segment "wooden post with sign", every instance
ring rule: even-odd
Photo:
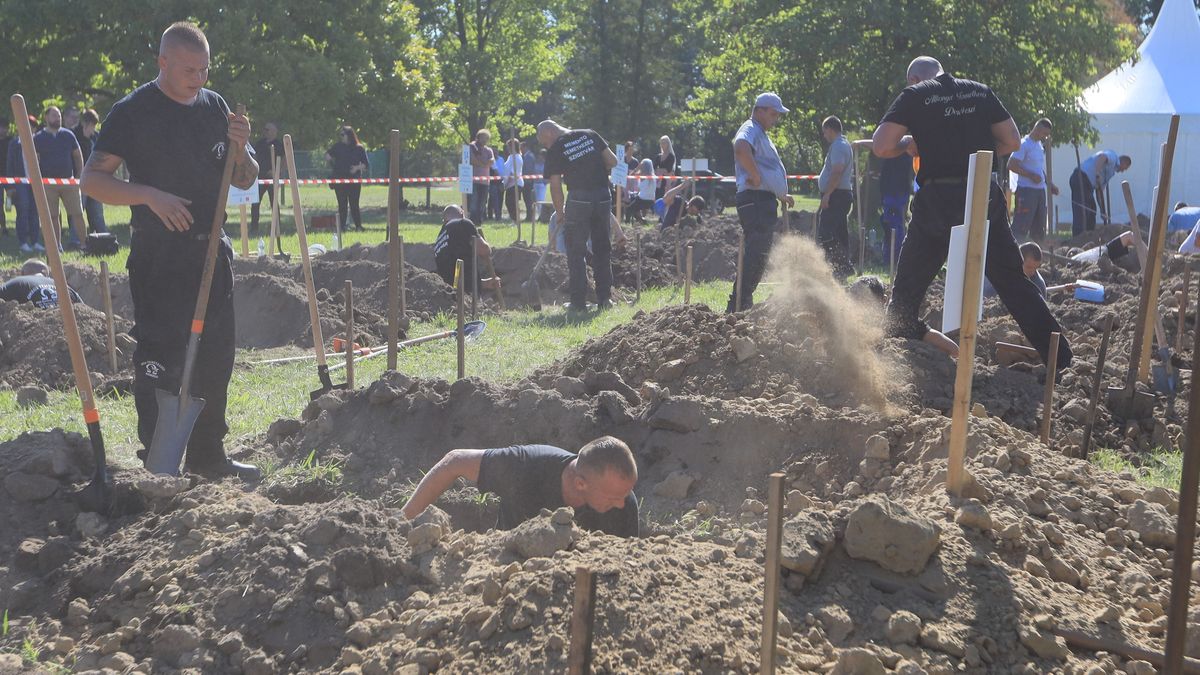
[[[946,488],[955,496],[961,496],[966,483],[965,460],[967,433],[970,413],[972,381],[977,324],[982,282],[983,254],[987,224],[987,214],[990,195],[990,173],[994,154],[990,151],[981,151],[971,155],[968,172],[967,196],[964,219],[967,226],[967,245],[960,325],[959,351],[956,371]]]

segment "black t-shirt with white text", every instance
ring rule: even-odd
[[[607,142],[595,131],[588,129],[577,129],[566,132],[554,142],[547,152],[544,172],[546,176],[561,175],[568,189],[589,190],[607,190],[609,183],[609,172],[604,160],[604,152],[608,147]]]
[[[881,121],[905,126],[916,142],[921,157],[917,182],[923,186],[929,179],[966,178],[971,153],[984,150],[995,151],[995,143],[991,126],[1012,117],[988,86],[974,81],[954,77],[947,73],[905,88],[895,100]]]
[[[542,509],[554,510],[565,505],[562,495],[561,481],[563,471],[577,455],[550,445],[519,445],[486,450],[482,458],[477,486],[481,493],[492,493],[500,497],[500,511],[496,528],[503,530],[512,529],[521,523],[538,515]],[[638,506],[636,496],[632,491],[626,498],[624,507],[600,513],[585,505],[575,508],[575,522],[583,529],[625,537],[636,537],[639,533]]]
[[[447,284],[454,286],[455,263],[459,258],[464,261],[463,273],[464,285],[470,279],[473,271],[472,238],[480,234],[477,227],[469,219],[462,218],[449,221],[442,226],[434,245],[434,253],[437,272]]]
[[[115,104],[106,119],[96,140],[94,151],[119,156],[124,160],[132,183],[150,186],[191,201],[187,207],[193,217],[193,227],[207,233],[216,212],[226,150],[229,107],[221,96],[209,89],[201,89],[195,101],[187,105],[169,99],[153,81],[142,85]],[[160,220],[147,205],[133,205],[131,224],[134,230],[169,234]],[[247,144],[246,152],[253,155],[253,149]]]
[[[30,302],[37,307],[43,309],[58,307],[58,295],[53,278],[40,275],[27,275],[16,277],[0,285],[0,300],[13,301],[20,303]],[[73,302],[82,302],[81,298],[74,289],[69,289],[70,294]]]

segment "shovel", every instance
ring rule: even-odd
[[[396,343],[397,349],[402,349],[428,342],[457,336],[457,330],[448,330]],[[463,329],[465,340],[473,343],[484,331],[487,324],[483,321],[476,321],[466,322]],[[354,359],[356,363],[387,353],[386,349],[367,353]],[[338,363],[329,368],[330,372],[346,367],[346,363]]]
[[[1155,302],[1151,310],[1154,314],[1154,327],[1157,346],[1153,353],[1159,360],[1151,365],[1152,385],[1156,392],[1168,395],[1168,413],[1174,417],[1174,404],[1178,383],[1178,375],[1171,364],[1171,355],[1161,315]],[[1130,186],[1127,181],[1122,181],[1123,193],[1129,215],[1137,253],[1143,277],[1147,274],[1147,246],[1142,239]]]
[[[548,254],[555,245],[558,225],[557,220],[557,214],[553,214],[550,219],[547,245],[539,257],[528,280],[522,283],[521,287],[526,299],[527,304],[531,305],[535,310],[540,311],[542,307],[538,276]]]
[[[335,386],[330,379],[323,338],[307,239],[303,210],[301,203],[293,146],[290,133],[283,136],[285,160],[288,168],[293,198],[293,214],[298,238],[309,309],[314,351],[317,363],[317,372],[321,387],[309,393],[313,401],[333,389],[344,389],[348,386],[344,383]]]
[[[58,247],[54,245],[56,234],[46,193],[24,99],[19,93],[11,97],[11,106],[17,125],[30,185],[34,194],[43,239],[48,243],[46,254],[54,281],[67,344],[93,454],[94,470],[92,482],[72,496],[82,511],[106,513],[112,503],[112,488],[108,481],[105,449],[88,368]]]
[[[162,389],[156,389],[157,416],[155,429],[147,456],[146,469],[155,474],[177,475],[194,425],[205,404],[205,400],[191,396],[190,388],[200,341],[203,330],[225,215],[225,209],[234,166],[233,151],[227,147],[222,177],[207,246],[205,263],[185,354],[183,371],[178,395]],[[237,115],[245,115],[245,106],[240,103],[237,107]]]

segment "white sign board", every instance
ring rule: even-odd
[[[625,161],[625,148],[623,144],[619,144],[616,146],[616,150],[615,154],[617,159],[618,164],[623,164]]]
[[[623,161],[619,159],[617,164],[613,167],[610,178],[611,183],[615,186],[624,188],[626,186],[628,178],[628,167]]]
[[[680,170],[685,173],[690,173],[693,171],[707,171],[709,168],[709,160],[705,158],[694,159],[689,158],[680,160]]]
[[[228,195],[227,202],[227,206],[236,206],[254,204],[259,202],[259,192],[258,185],[254,184],[249,189],[243,189],[230,184]]]
[[[470,154],[470,147],[467,143],[462,146],[462,156],[460,164],[465,164],[469,165],[471,163]]]
[[[942,333],[948,333],[960,328],[961,321],[968,237],[968,232],[966,224],[952,227],[947,262],[947,269],[942,317]],[[981,266],[979,272],[981,280],[980,285],[980,296],[978,300],[979,319],[982,319],[983,301],[983,293],[982,278],[984,274],[984,266]],[[988,223],[984,220],[983,260],[987,259],[987,249]]]
[[[459,192],[463,194],[473,194],[473,168],[469,163],[459,164],[458,182],[459,188]]]

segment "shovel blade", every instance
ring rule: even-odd
[[[1107,390],[1106,403],[1111,413],[1124,420],[1136,419],[1143,419],[1152,416],[1155,402],[1154,396],[1146,392],[1132,391],[1122,388],[1110,388]]]
[[[112,501],[112,487],[106,480],[96,479],[80,490],[72,494],[72,498],[81,511],[104,514],[109,512]]]
[[[147,456],[146,467],[151,473],[167,475],[178,475],[186,448],[196,421],[205,404],[205,400],[188,396],[182,397],[160,389],[156,391],[158,412],[154,434]]]
[[[523,283],[522,287],[525,295],[526,301],[534,310],[541,311],[541,306],[540,285],[536,279],[531,279]]]

